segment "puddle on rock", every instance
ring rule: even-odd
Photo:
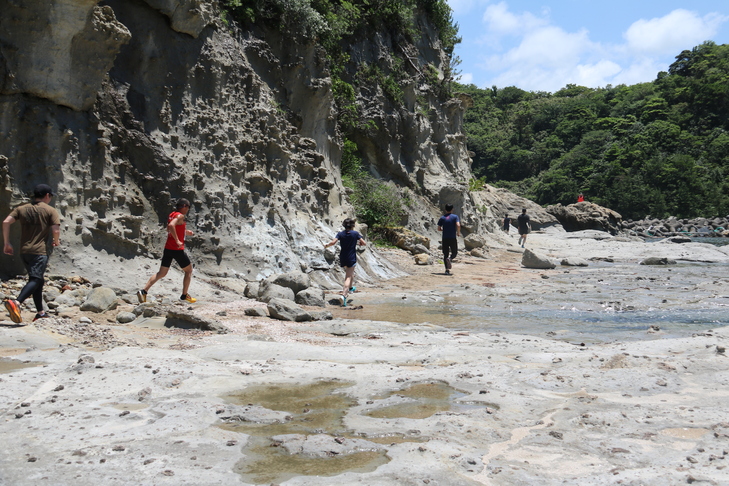
[[[704,435],[710,431],[708,429],[700,428],[672,428],[668,429],[661,430],[661,434],[681,439],[686,439],[695,440],[699,439]]]
[[[24,361],[16,360],[14,359],[0,358],[0,373],[10,373],[17,370],[34,367],[40,366],[45,364],[40,362]]]
[[[279,483],[297,476],[334,476],[347,472],[370,472],[389,461],[385,451],[362,451],[325,457],[314,457],[289,453],[277,446],[269,437],[291,434],[311,435],[318,434],[327,434],[332,436],[365,439],[369,438],[354,435],[344,427],[343,420],[347,410],[356,405],[357,401],[337,390],[349,387],[354,383],[333,380],[316,382],[308,385],[288,384],[249,387],[239,393],[227,395],[224,399],[239,405],[254,405],[277,411],[289,412],[289,419],[282,423],[262,423],[246,422],[221,424],[220,428],[251,435],[243,451],[247,456],[237,464],[235,469],[245,481],[257,484],[266,483]],[[388,443],[396,442],[391,438]]]
[[[463,412],[477,408],[489,407],[499,409],[497,405],[479,402],[458,402],[457,400],[467,395],[467,394],[455,389],[444,383],[421,383],[412,385],[407,388],[390,392],[386,396],[375,397],[380,401],[394,396],[398,396],[413,399],[403,403],[382,406],[365,413],[368,417],[379,418],[401,418],[422,419],[427,418],[439,412],[449,411],[454,412]]]
[[[226,424],[223,428],[258,436],[272,436],[286,434],[311,434],[324,432],[333,435],[345,435],[343,420],[346,411],[357,403],[349,396],[334,391],[352,386],[352,382],[332,381],[321,381],[307,385],[287,384],[250,387],[239,393],[228,395],[225,399],[239,405],[257,405],[272,410],[289,412],[292,418],[283,423],[265,424],[249,422],[237,424]]]
[[[124,411],[136,411],[145,409],[149,407],[149,404],[143,403],[126,403],[110,402],[108,403],[104,403],[103,406],[108,406]]]
[[[258,484],[278,484],[298,476],[309,476],[332,477],[346,472],[365,473],[374,471],[380,466],[388,463],[389,459],[384,451],[365,451],[326,457],[314,457],[288,453],[280,447],[276,447],[272,440],[252,436],[244,451],[247,457],[239,462],[233,470],[242,476],[243,481]]]

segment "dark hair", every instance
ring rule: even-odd
[[[176,210],[180,210],[182,208],[187,206],[188,207],[190,206],[190,202],[186,199],[185,198],[181,198],[177,200],[176,206]]]
[[[356,221],[355,219],[350,218],[346,218],[342,223],[344,228],[348,230],[350,230],[354,228]]]
[[[523,208],[522,211],[522,213],[526,213],[527,209],[525,208]]]
[[[452,211],[453,209],[453,204],[449,204],[451,203],[445,205],[445,210],[448,211]]]

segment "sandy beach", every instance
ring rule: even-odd
[[[82,313],[19,327],[8,320],[0,321],[0,403],[4,446],[0,452],[0,485],[140,485],[187,484],[386,485],[727,484],[729,480],[729,421],[725,410],[729,392],[729,362],[725,351],[729,330],[720,325],[676,334],[646,325],[625,339],[580,340],[556,330],[524,327],[521,333],[455,325],[435,310],[446,297],[480,299],[484,308],[498,310],[503,303],[568,302],[587,313],[591,298],[627,308],[729,310],[728,251],[712,245],[655,243],[590,234],[531,234],[527,247],[557,260],[579,257],[590,265],[539,270],[522,268],[520,247],[491,248],[486,259],[462,255],[454,264],[454,276],[444,277],[440,265],[416,266],[402,250],[380,250],[409,276],[359,286],[351,308],[329,307],[333,320],[299,323],[245,316],[245,308],[266,306],[219,287],[195,284],[200,300],[192,311],[226,324],[229,334],[166,327],[162,318],[140,318],[129,324],[117,324],[112,317],[133,302],[105,314]],[[677,259],[679,264],[654,267],[638,265],[649,256]],[[420,302],[398,315],[395,300]]]

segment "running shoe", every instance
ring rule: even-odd
[[[145,303],[147,300],[147,291],[143,290],[136,291],[138,292],[136,293],[139,303]]]
[[[343,299],[342,306],[345,307],[347,306],[347,297],[343,297]]]
[[[44,318],[50,318],[51,316],[49,315],[44,311],[36,314],[33,320],[34,321]]]
[[[357,288],[355,286],[351,286],[353,287],[349,287],[351,288],[349,289],[350,293],[353,293],[357,291]]]
[[[14,300],[8,299],[3,303],[8,312],[12,321],[15,323],[22,323],[22,318],[20,312],[20,304]]]
[[[194,298],[193,298],[188,294],[182,294],[180,298],[181,301],[185,301],[189,303],[194,303],[198,300]]]
[[[451,275],[450,270],[446,269],[445,271],[445,275]]]

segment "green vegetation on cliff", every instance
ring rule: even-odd
[[[405,109],[405,88],[417,92],[417,103],[414,110],[427,114],[430,105],[445,102],[451,95],[455,67],[459,61],[453,54],[454,47],[459,42],[458,29],[446,0],[220,0],[225,22],[234,21],[243,26],[257,25],[280,32],[284,37],[321,46],[326,54],[337,112],[337,127],[343,143],[341,171],[344,185],[352,190],[350,198],[359,219],[377,231],[384,226],[399,223],[406,211],[409,193],[374,177],[362,159],[360,143],[370,143],[367,137],[378,134],[377,122],[365,114],[365,107],[376,100],[384,114]],[[416,46],[424,35],[430,35],[428,42],[440,67],[426,62]]]
[[[679,54],[667,72],[660,72],[654,82],[595,89],[569,85],[555,93],[527,92],[514,87],[485,90],[470,85],[457,88],[473,97],[475,106],[465,114],[469,149],[475,153],[473,168],[475,173],[494,185],[507,188],[540,204],[573,204],[581,191],[591,201],[618,211],[626,218],[638,218],[646,215],[687,217],[724,215],[729,213],[729,46],[708,42]]]

